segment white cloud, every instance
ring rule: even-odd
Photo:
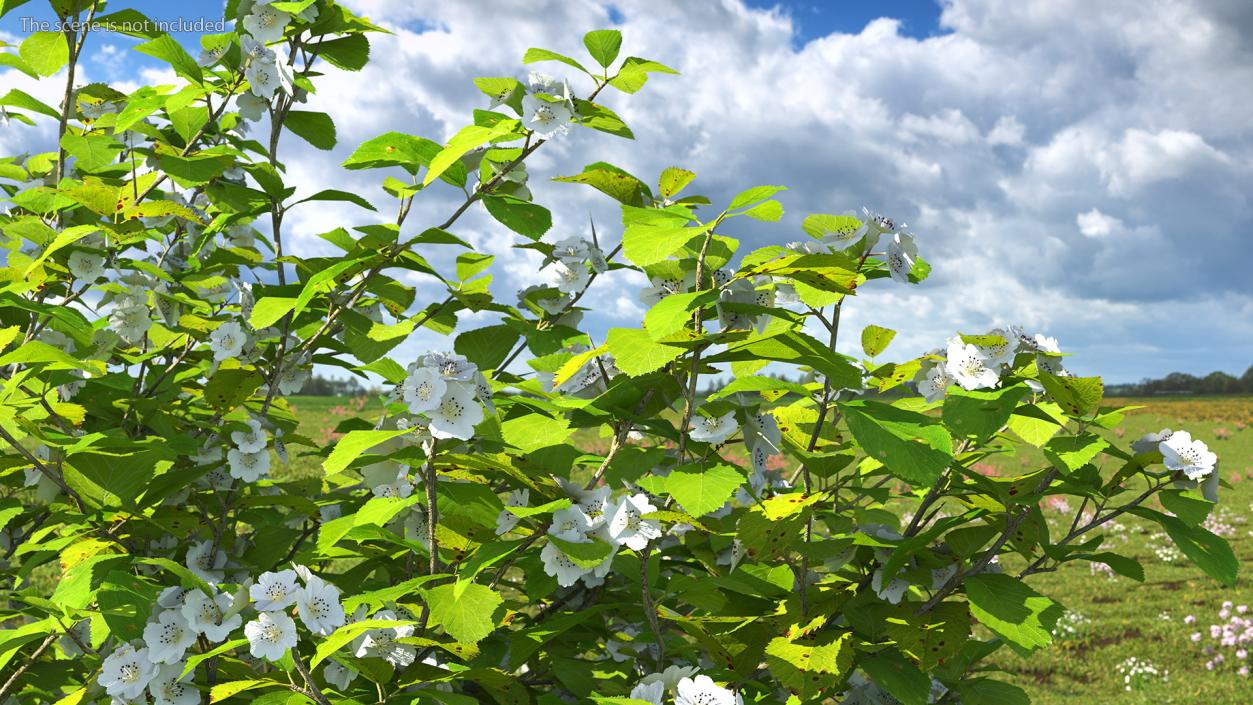
[[[856,34],[833,33],[797,46],[794,22],[784,11],[749,9],[739,0],[699,3],[624,0],[615,2],[544,0],[463,3],[401,0],[357,0],[352,4],[395,33],[372,37],[371,64],[359,75],[330,70],[306,109],[328,111],[337,123],[340,146],[324,154],[285,136],[282,151],[290,181],[307,194],[320,187],[354,191],[380,206],[380,216],[339,204],[302,204],[290,218],[295,248],[324,254],[317,232],[391,219],[395,203],[378,188],[379,172],[345,172],[336,166],[358,143],[391,129],[443,141],[487,103],[468,79],[477,76],[516,76],[536,68],[569,77],[584,94],[590,82],[560,64],[521,65],[524,49],[535,45],[582,57],[581,33],[621,18],[625,53],[659,60],[682,71],[682,76],[657,76],[635,97],[607,91],[600,100],[620,113],[637,135],[634,143],[583,130],[547,145],[528,164],[536,199],[553,210],[552,238],[586,233],[590,215],[607,250],[618,241],[615,204],[589,188],[548,181],[599,159],[612,162],[651,182],[665,166],[681,165],[699,173],[691,189],[721,203],[743,188],[769,182],[792,187],[780,197],[788,212],[782,224],[733,223],[727,232],[745,240],[742,250],[802,238],[798,224],[806,212],[838,212],[866,205],[910,222],[935,274],[915,290],[875,285],[846,309],[851,322],[887,324],[902,331],[891,351],[902,356],[931,348],[949,335],[1019,321],[1059,337],[1076,355],[1069,366],[1123,380],[1180,368],[1243,370],[1253,341],[1250,325],[1231,324],[1234,315],[1253,321],[1253,286],[1243,267],[1253,253],[1253,94],[1231,86],[1253,85],[1253,6],[1242,0],[1054,0],[1043,4],[1003,0],[943,0],[942,33],[921,40],[901,35],[896,20],[878,19]],[[534,252],[513,248],[521,240],[474,208],[452,229],[500,264],[492,289],[504,300],[542,277]],[[619,270],[599,279],[585,298],[592,328],[633,324],[642,313],[633,296],[641,278]],[[463,198],[453,189],[435,185],[420,196],[404,228],[410,233],[443,220]],[[450,252],[422,252],[437,266],[450,265]],[[1186,332],[1172,332],[1165,321],[1186,321]],[[428,278],[419,295],[440,296]],[[0,72],[0,89],[14,78]]]

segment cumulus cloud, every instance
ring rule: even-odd
[[[711,2],[504,0],[470,3],[402,0],[349,0],[395,34],[372,37],[371,64],[358,75],[330,70],[307,108],[327,111],[337,124],[340,145],[325,153],[285,138],[283,153],[290,179],[305,194],[327,186],[360,193],[381,208],[382,217],[345,205],[304,204],[289,218],[297,251],[320,253],[327,224],[361,225],[386,216],[396,205],[378,186],[379,174],[335,169],[356,144],[391,129],[444,141],[486,102],[468,80],[475,76],[524,76],[532,68],[567,75],[583,94],[590,82],[560,64],[520,65],[529,45],[581,56],[584,30],[612,25],[624,31],[624,51],[673,65],[683,76],[654,78],[636,97],[607,92],[601,96],[635,131],[634,143],[583,129],[543,147],[529,164],[535,198],[554,212],[553,238],[587,233],[589,217],[607,248],[618,240],[617,210],[589,188],[547,181],[597,160],[610,161],[650,181],[667,165],[685,166],[700,175],[692,189],[723,203],[742,188],[765,183],[788,184],[781,224],[734,223],[727,232],[745,240],[744,249],[798,239],[800,219],[808,212],[838,212],[866,205],[910,223],[935,274],[919,288],[873,287],[846,308],[851,330],[871,321],[902,331],[888,354],[913,355],[935,346],[948,336],[1017,321],[1060,338],[1075,370],[1124,381],[1171,371],[1243,370],[1253,343],[1253,288],[1244,266],[1253,252],[1253,93],[1232,88],[1253,83],[1253,7],[1241,0],[1057,0],[1042,4],[1005,0],[944,0],[939,33],[923,39],[904,36],[896,19],[876,19],[854,34],[837,32],[799,43],[796,19],[781,9],[751,9],[738,0]],[[474,208],[455,230],[501,264],[493,290],[502,298],[542,278],[534,252],[514,248],[517,238]],[[641,284],[640,276],[620,271],[602,278],[585,298],[593,330],[637,323],[643,311],[628,290]],[[441,221],[463,198],[456,190],[432,186],[416,203],[405,230]],[[435,297],[438,287],[430,280],[412,282]]]

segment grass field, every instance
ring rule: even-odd
[[[1000,675],[1025,689],[1037,705],[1055,705],[1099,702],[1103,705],[1159,704],[1238,705],[1253,703],[1253,678],[1240,676],[1234,648],[1225,649],[1227,662],[1210,672],[1202,648],[1210,642],[1209,625],[1223,622],[1218,615],[1225,601],[1251,608],[1244,617],[1253,618],[1253,410],[1253,398],[1197,398],[1107,399],[1109,404],[1146,406],[1129,413],[1122,432],[1124,442],[1164,427],[1189,430],[1219,455],[1221,473],[1231,487],[1222,490],[1217,529],[1227,536],[1241,562],[1241,580],[1235,588],[1224,588],[1188,565],[1156,527],[1137,519],[1114,522],[1104,548],[1140,559],[1147,577],[1143,583],[1090,571],[1087,566],[1071,565],[1057,572],[1035,575],[1029,580],[1037,590],[1063,603],[1076,616],[1067,618],[1071,626],[1052,648],[1022,659],[1006,651],[993,662],[1005,672]],[[293,400],[302,423],[300,433],[322,442],[330,441],[333,427],[342,420],[360,414],[372,419],[379,402],[299,396]],[[1118,667],[1131,657],[1154,665],[1166,678],[1148,676],[1133,680],[1130,691]],[[1008,472],[1045,463],[1042,455],[1030,453],[1001,461],[1000,470]],[[289,473],[316,473],[316,459],[294,459]],[[1065,532],[1070,515],[1049,511],[1052,533]],[[1189,637],[1202,631],[1202,641],[1195,644]],[[1195,624],[1184,623],[1189,614],[1195,618]]]

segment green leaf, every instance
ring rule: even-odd
[[[1091,413],[1097,409],[1103,396],[1103,383],[1100,377],[1063,377],[1042,373],[1039,380],[1053,399],[1071,416],[1083,416]]]
[[[57,110],[19,89],[13,88],[0,99],[0,106],[16,107],[32,111],[59,120],[60,114]]]
[[[494,370],[507,358],[520,336],[516,330],[508,325],[499,324],[464,332],[458,335],[454,345],[454,350],[474,363],[482,370]]]
[[[540,449],[564,443],[574,430],[570,428],[570,421],[564,417],[553,418],[542,414],[532,413],[509,419],[502,423],[501,430],[504,440],[528,455]]]
[[[302,138],[311,145],[322,150],[330,150],[336,145],[337,141],[335,126],[330,116],[323,112],[291,110],[287,115],[283,123],[289,130]]]
[[[1037,447],[1041,447],[1062,428],[1067,421],[1059,406],[1050,402],[1044,402],[1039,404],[1023,406],[1016,409],[1008,421],[1008,428],[1025,441]]]
[[[726,210],[736,210],[754,204],[762,202],[780,192],[786,190],[785,186],[765,185],[750,188],[741,192],[734,197]]]
[[[1008,643],[1013,648],[1024,656],[1037,649],[1051,643],[1053,630],[1057,620],[1064,611],[1061,605],[1041,595],[1016,578],[1003,573],[983,573],[966,577],[964,586],[973,616]]]
[[[981,443],[991,438],[1005,426],[1018,403],[1030,391],[1023,384],[1010,387],[991,390],[966,390],[954,387],[944,398],[942,419],[956,437],[973,439]]]
[[[607,334],[607,344],[618,368],[627,375],[635,377],[657,370],[684,354],[684,348],[672,345],[668,345],[654,341],[647,331],[639,329],[611,328]]]
[[[892,649],[872,654],[864,654],[857,663],[875,682],[904,705],[926,705],[931,689],[931,679],[897,651]]]
[[[1200,526],[1209,515],[1216,503],[1206,499],[1194,490],[1167,489],[1157,495],[1163,507],[1189,526]]]
[[[865,327],[861,334],[861,343],[864,353],[872,358],[883,352],[896,335],[896,330],[871,324]]]
[[[399,429],[395,430],[359,430],[351,431],[337,441],[331,453],[323,463],[323,469],[326,476],[330,476],[341,472],[366,451],[384,442],[408,433],[410,429]]]
[[[627,139],[634,139],[634,134],[620,117],[609,108],[580,99],[573,99],[575,109],[579,116],[578,124],[593,129]]]
[[[1137,507],[1128,511],[1154,521],[1163,527],[1182,552],[1208,575],[1224,585],[1230,587],[1236,585],[1239,566],[1239,562],[1227,541],[1202,527],[1191,527],[1182,519],[1164,514],[1144,507]]]
[[[175,111],[169,114],[171,125],[183,140],[183,144],[190,144],[193,138],[208,121],[209,113],[207,107],[197,106],[191,106]]]
[[[210,691],[209,702],[211,704],[223,701],[235,695],[245,691],[268,685],[277,685],[274,681],[266,680],[238,680],[218,684],[213,686]]]
[[[698,518],[717,510],[723,506],[744,482],[744,476],[730,465],[716,464],[705,468],[687,466],[674,469],[665,479],[665,489],[682,507],[686,513]]]
[[[33,33],[23,40],[19,49],[19,54],[24,63],[41,76],[50,76],[54,74],[67,64],[69,60],[69,48],[65,37],[61,32],[49,31]]]
[[[249,324],[253,329],[258,330],[271,326],[291,311],[294,307],[296,299],[292,297],[263,297],[254,304],[249,320]]]
[[[345,169],[354,170],[400,166],[414,173],[421,166],[430,162],[430,158],[442,149],[438,144],[430,140],[398,132],[388,132],[371,139],[358,146],[354,151],[342,164]]]
[[[669,167],[662,171],[659,180],[659,192],[664,198],[669,199],[681,192],[696,176],[694,172],[684,169],[676,167]]]
[[[126,506],[133,506],[136,499],[144,492],[155,473],[160,452],[151,450],[127,452],[115,452],[97,451],[76,453],[68,456],[68,462],[81,474],[100,488],[116,496],[124,502]]]
[[[719,297],[717,291],[708,290],[702,291],[669,295],[662,299],[647,312],[644,320],[646,329],[653,340],[661,340],[675,333],[692,322],[693,316],[692,311],[698,307],[717,301]]]
[[[311,196],[299,200],[291,205],[312,201],[325,201],[350,202],[372,211],[378,211],[371,203],[361,196],[355,193],[332,189],[326,189],[318,192]]]
[[[188,186],[200,185],[218,177],[228,169],[234,167],[234,160],[228,156],[203,156],[183,157],[171,154],[158,155],[158,161],[160,168],[181,185]]]
[[[768,200],[744,211],[740,214],[748,216],[757,220],[768,222],[775,222],[781,219],[784,213],[782,205],[777,200]]]
[[[180,44],[167,34],[165,34],[153,39],[135,46],[135,50],[166,62],[180,75],[198,84],[204,78],[197,62]]]
[[[340,69],[350,71],[360,71],[368,61],[370,48],[367,37],[361,33],[355,33],[339,38],[320,42],[315,45],[318,57],[324,59],[332,65]]]
[[[214,407],[223,411],[229,411],[244,403],[260,386],[264,381],[261,375],[253,369],[237,368],[221,368],[216,371],[206,384],[204,390],[204,398]]]
[[[658,62],[643,59],[636,57],[628,57],[620,68],[616,76],[609,80],[609,85],[626,93],[634,93],[641,89],[647,81],[649,73],[658,73],[679,74],[675,70]]]
[[[861,372],[842,356],[834,352],[826,345],[799,331],[787,331],[783,333],[750,338],[742,342],[730,344],[725,352],[707,358],[711,362],[746,361],[769,360],[807,366],[826,376],[835,388],[860,388],[862,384]]]
[[[548,540],[558,547],[573,562],[580,567],[588,569],[597,567],[617,550],[617,546],[608,543],[594,536],[590,537],[590,541],[582,542],[568,541],[552,535],[548,535]]]
[[[852,401],[839,404],[851,433],[869,457],[883,464],[890,473],[917,485],[930,486],[938,479],[941,473],[953,460],[952,438],[946,428],[937,420],[929,416],[875,401]]]
[[[557,61],[577,69],[585,73],[590,74],[580,63],[569,57],[546,49],[536,48],[528,48],[525,53],[523,59],[523,63],[526,64],[543,61]]]
[[[517,122],[512,120],[504,120],[490,127],[472,125],[462,128],[430,161],[427,172],[422,182],[423,186],[428,185],[461,159],[463,155],[471,150],[497,138],[510,134],[517,127]]]
[[[553,181],[568,183],[579,183],[589,185],[623,204],[637,207],[642,205],[646,196],[650,196],[648,187],[637,178],[615,166],[602,162],[597,162],[586,166],[580,174],[562,177],[554,177]]]
[[[352,641],[358,636],[366,631],[414,625],[418,622],[411,620],[383,620],[367,619],[362,621],[345,624],[337,629],[319,643],[314,655],[308,664],[311,669],[315,667],[339,649]]]
[[[889,617],[884,626],[886,633],[896,642],[899,649],[916,659],[923,669],[929,670],[960,652],[970,636],[971,620],[968,605],[962,601],[942,602],[925,615],[917,615],[913,607],[906,603],[902,607],[902,615],[895,617]]]
[[[1093,460],[1102,450],[1108,447],[1109,443],[1102,438],[1092,433],[1084,433],[1077,435],[1069,435],[1054,437],[1045,444],[1042,449],[1045,455],[1054,466],[1066,474],[1076,471]]]
[[[838,234],[854,231],[861,226],[861,222],[854,216],[825,214],[816,213],[806,216],[802,223],[802,228],[805,233],[816,239],[820,240],[829,235]]]
[[[594,60],[604,68],[608,68],[618,56],[621,47],[622,39],[621,31],[615,30],[594,30],[584,35],[583,40],[584,45]]]
[[[1031,700],[1027,693],[1017,686],[988,678],[977,678],[957,683],[954,687],[963,705],[1031,705]]]
[[[804,386],[798,383],[772,377],[758,376],[738,377],[722,388],[709,396],[710,400],[720,399],[741,392],[788,392],[796,394],[802,397],[808,397],[810,393]]]
[[[689,220],[681,213],[672,210],[638,208],[622,205],[624,229],[622,243],[624,255],[636,265],[643,267],[658,263],[668,258],[694,238],[708,232],[708,226],[689,227]]]
[[[477,583],[469,583],[459,592],[455,584],[447,584],[430,588],[425,595],[430,611],[430,616],[434,623],[442,626],[448,634],[459,643],[475,643],[486,637],[495,629],[496,623],[493,615],[503,602],[501,596],[491,588]]]
[[[550,212],[542,206],[510,195],[485,195],[482,200],[486,209],[496,220],[510,229],[532,240],[538,240],[552,227],[552,217]]]

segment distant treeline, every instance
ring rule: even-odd
[[[349,397],[373,393],[378,390],[368,389],[361,385],[358,379],[352,377],[341,379],[322,377],[314,374],[297,395],[302,396],[342,396]]]
[[[1129,384],[1107,385],[1105,394],[1115,396],[1130,396],[1175,394],[1212,395],[1237,394],[1253,394],[1253,366],[1250,366],[1240,378],[1220,371],[1216,371],[1202,377],[1176,371],[1160,379],[1147,379],[1137,383]]]

